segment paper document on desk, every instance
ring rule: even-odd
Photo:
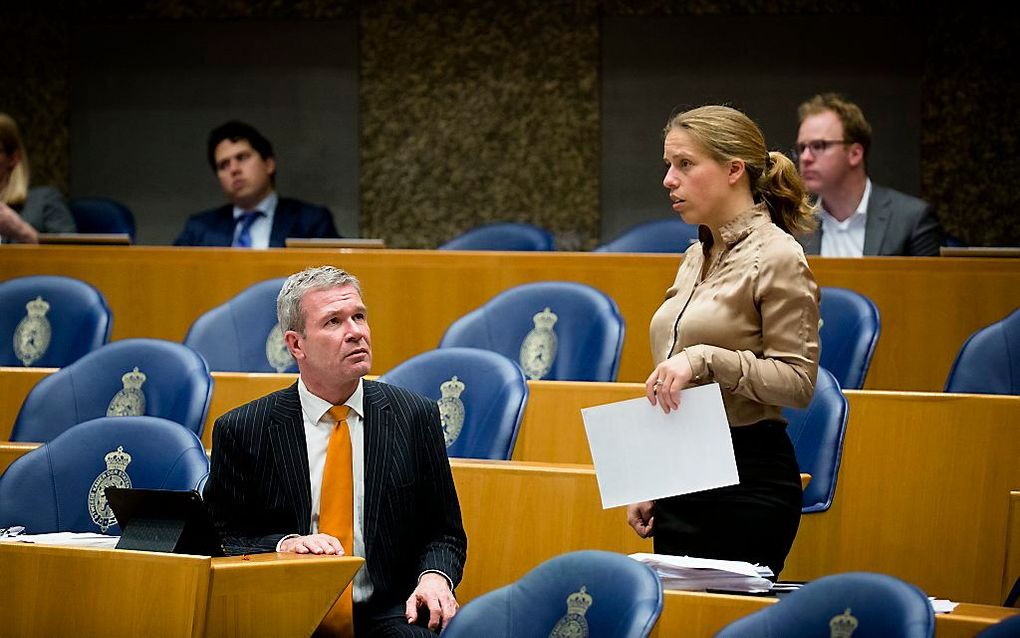
[[[657,406],[652,406],[645,397],[581,409],[604,508],[711,489],[739,483],[729,427],[718,383],[681,390],[679,409],[667,415]]]
[[[18,542],[51,545],[74,546],[110,548],[115,548],[120,536],[112,536],[95,533],[55,532],[56,533],[33,534],[27,535],[23,534],[13,537],[0,539],[4,542]]]
[[[635,553],[629,557],[650,566],[659,576],[665,589],[692,591],[699,591],[709,589],[751,593],[766,592],[771,589],[772,583],[768,578],[774,576],[770,568],[757,566],[746,562],[644,553]]]

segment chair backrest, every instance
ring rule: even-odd
[[[523,636],[587,636],[591,638],[639,638],[649,635],[662,610],[663,592],[659,578],[649,567],[624,555],[604,551],[587,550],[569,553],[547,560],[513,583],[474,599],[462,608],[443,632],[444,638],[455,638],[485,636],[489,638],[509,638]]]
[[[156,416],[178,423],[200,436],[203,431],[211,394],[212,382],[207,366],[201,355],[181,344],[156,339],[127,339],[108,344],[38,382],[25,399],[14,425],[11,441],[49,442],[74,425],[105,416]]]
[[[945,388],[945,392],[1020,395],[1020,309],[1016,309],[1003,319],[973,333],[962,346],[951,368]]]
[[[156,489],[187,490],[198,489],[210,469],[202,442],[196,435],[179,424],[155,417],[104,417],[76,425],[47,443],[13,462],[0,479],[0,526],[24,525],[28,534],[67,531],[119,534],[119,529],[106,501],[104,489],[111,486]]]
[[[286,278],[277,278],[258,283],[246,289],[225,303],[210,310],[196,319],[183,342],[204,356],[211,370],[247,372],[297,372],[296,364],[286,347],[277,319],[276,299]]]
[[[821,291],[820,312],[822,323],[820,327],[820,364],[833,374],[843,389],[862,389],[880,331],[880,319],[878,309],[868,297],[848,289],[829,287],[823,287]]]
[[[699,240],[698,225],[686,223],[679,219],[671,218],[651,221],[636,225],[625,231],[612,240],[594,249],[598,252],[633,252],[656,253],[684,253],[691,244]]]
[[[553,251],[555,242],[554,237],[549,231],[530,224],[512,222],[487,224],[470,230],[440,246],[439,250],[483,250],[506,251]]]
[[[809,406],[803,409],[783,408],[783,416],[789,421],[787,431],[793,443],[797,460],[801,470],[810,474],[812,478],[803,494],[802,509],[804,513],[825,511],[831,506],[835,491],[848,416],[848,403],[833,375],[819,366],[814,394]]]
[[[984,629],[976,635],[976,638],[1017,638],[1020,634],[1020,614],[1004,619],[995,624]]]
[[[505,290],[479,308],[456,320],[447,330],[440,343],[441,348],[455,346],[472,347],[495,351],[519,363],[527,376],[532,379],[584,381],[615,381],[619,365],[624,335],[624,322],[616,304],[609,296],[589,286],[573,282],[539,282],[519,286]]]
[[[862,572],[851,572],[823,577],[786,596],[778,603],[733,622],[716,634],[716,638],[742,638],[750,635],[759,638],[812,638],[818,636],[848,636],[852,634],[854,638],[929,638],[934,635],[934,611],[925,593],[913,585],[888,575]]]
[[[127,233],[130,237],[133,244],[135,240],[136,226],[133,213],[123,204],[113,199],[102,197],[84,197],[70,199],[68,204],[79,233]]]
[[[381,376],[379,380],[411,390],[438,402],[449,457],[503,460],[510,460],[528,397],[528,386],[522,371],[514,362],[495,352],[473,348],[450,347],[429,351],[407,360]]]
[[[112,314],[102,294],[89,284],[72,278],[57,276],[28,276],[0,282],[0,366],[64,367],[108,342],[112,324]]]

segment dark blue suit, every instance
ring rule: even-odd
[[[339,238],[332,214],[328,208],[311,204],[298,200],[280,197],[274,215],[269,244],[270,247],[283,247],[287,237],[304,238]],[[184,229],[173,243],[178,246],[232,246],[236,222],[233,217],[233,206],[228,204],[218,208],[193,215],[188,220]]]

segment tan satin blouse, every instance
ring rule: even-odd
[[[702,227],[702,242],[690,246],[663,303],[653,316],[650,327],[651,346],[656,364],[682,351],[689,358],[694,376],[692,386],[718,381],[731,427],[749,425],[765,419],[779,419],[781,406],[804,407],[811,401],[819,359],[818,308],[819,290],[800,245],[792,236],[773,224],[764,205],[756,205],[719,229],[724,246],[705,267],[714,238]]]

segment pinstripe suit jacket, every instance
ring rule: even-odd
[[[364,381],[365,510],[363,520],[367,569],[374,587],[372,603],[403,603],[416,585],[421,571],[438,570],[449,576],[455,585],[460,581],[466,556],[466,537],[435,403],[417,394],[379,382]],[[215,423],[210,475],[204,495],[213,520],[221,534],[228,553],[272,552],[281,538],[288,533],[310,533],[311,505],[309,468],[300,401],[296,384],[234,409],[220,417]]]

